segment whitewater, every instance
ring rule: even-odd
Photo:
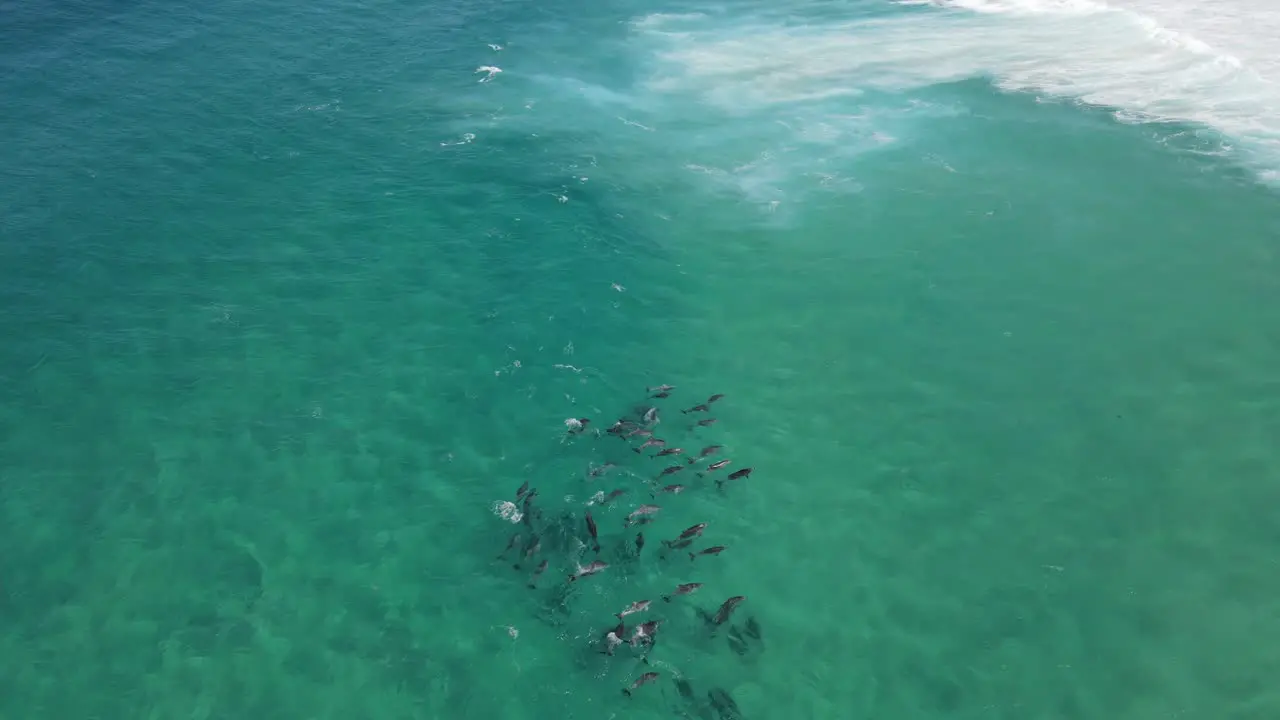
[[[908,0],[898,4],[909,11],[842,21],[836,4],[822,3],[803,7],[756,5],[747,13],[738,5],[696,15],[648,15],[636,21],[637,29],[654,37],[658,68],[650,86],[658,91],[694,93],[721,107],[756,107],[813,102],[873,90],[908,90],[970,78],[989,78],[1001,89],[1106,108],[1120,121],[1151,124],[1162,140],[1188,133],[1202,135],[1193,144],[1198,151],[1230,154],[1273,180],[1280,147],[1280,65],[1269,48],[1270,38],[1280,31],[1280,10],[1257,9],[1229,3],[1098,2],[1094,0]]]

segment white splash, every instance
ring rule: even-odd
[[[523,514],[512,501],[498,501],[493,504],[492,509],[494,514],[513,524],[518,523],[522,520]]]
[[[474,141],[476,136],[472,133],[464,133],[461,137],[461,139],[455,142],[441,142],[439,146],[445,147],[469,144]]]
[[[485,77],[478,81],[484,83],[491,81],[496,75],[502,72],[502,69],[496,66],[480,66],[473,72],[478,73],[482,72],[487,73]]]
[[[579,420],[575,418],[568,418],[563,421],[566,427],[570,432],[582,429],[583,423]]]

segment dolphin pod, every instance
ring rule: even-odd
[[[707,437],[719,420],[709,415],[725,395],[717,393],[679,411],[681,415],[701,414],[705,417],[692,424],[667,425],[662,420],[664,411],[652,402],[676,396],[676,386],[662,384],[646,388],[645,402],[606,426],[584,417],[564,421],[574,446],[593,442],[601,452],[617,446],[618,439],[635,452],[634,465],[619,460],[592,462],[581,480],[592,491],[597,483],[622,481],[623,486],[596,492],[591,502],[601,514],[635,496],[625,484],[644,484],[650,497],[672,506],[695,493],[740,491],[754,471],[750,466],[730,472],[715,472],[735,463],[731,450]],[[567,615],[567,604],[584,584],[594,586],[598,592],[643,563],[654,563],[645,559],[643,532],[618,538],[605,562],[602,544],[612,539],[600,530],[590,510],[545,511],[537,489],[525,480],[515,494],[515,503],[523,505],[520,519],[526,528],[511,536],[499,558],[515,550],[518,568],[542,552],[545,539],[550,557],[542,557],[532,577],[525,575],[523,582],[534,590],[548,566],[564,563],[563,583],[547,582],[554,611]],[[672,577],[660,596],[665,603],[654,606],[649,599],[619,598],[628,605],[605,621],[613,627],[601,637],[597,631],[572,632],[573,637],[586,637],[588,645],[599,656],[615,657],[620,647],[641,654],[638,659],[647,666],[667,617],[648,618],[628,630],[627,618],[679,611],[711,588],[685,577]],[[666,526],[662,504],[642,503],[628,507],[623,526],[654,524],[662,539],[655,567],[687,574],[707,563],[725,562],[727,545],[715,544],[691,552],[689,546],[707,533],[708,522],[699,522],[681,531]],[[625,698],[660,700],[671,696],[653,693],[651,686],[673,682],[680,702],[700,717],[738,720],[744,716],[726,689],[715,687],[706,692],[704,702],[688,678],[674,672],[649,670],[630,674],[629,684],[620,689]],[[753,615],[741,626],[732,624],[733,611],[748,600],[743,594],[726,594],[717,609],[692,608],[713,638],[720,629],[728,627],[728,648],[741,656],[763,646],[760,624]],[[684,485],[663,485],[658,481],[707,460],[697,477],[715,474],[715,483],[709,478]],[[659,468],[649,467],[654,460],[673,459],[683,454],[679,463]],[[683,451],[681,441],[689,448],[702,448],[696,455]],[[671,559],[667,550],[685,550]]]

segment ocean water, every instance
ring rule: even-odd
[[[1280,524],[1280,249],[1280,68],[1271,49],[1280,14],[1240,0],[961,0],[933,3],[815,0],[721,3],[333,0],[304,3],[22,3],[0,2],[0,629],[0,718],[29,719],[755,718],[1269,720],[1280,714]],[[661,408],[655,435],[691,454],[710,444],[751,476],[719,486],[685,465],[682,494],[648,495],[665,463],[600,430],[650,404]],[[655,646],[601,654],[600,638],[631,601],[655,602],[625,623],[663,619]],[[660,544],[700,521],[721,555],[691,559]],[[590,509],[608,570],[569,584],[567,576],[596,557],[584,525]],[[527,523],[497,512],[525,481],[538,489]],[[541,545],[518,570],[503,549],[514,532]],[[663,507],[652,524],[625,528],[624,517],[646,501]],[[729,596],[746,598],[721,627],[704,620]],[[718,393],[708,427],[681,412]],[[704,583],[694,596],[659,599],[684,582]],[[585,434],[566,433],[566,418],[590,418]],[[663,400],[645,391],[664,382],[677,387]],[[622,694],[645,671],[658,681]]]

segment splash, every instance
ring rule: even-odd
[[[513,524],[518,523],[523,519],[523,514],[513,502],[507,501],[496,501],[492,507],[492,513]]]
[[[472,133],[464,133],[459,141],[449,142],[441,142],[439,146],[445,147],[469,144],[474,141],[476,136]]]

